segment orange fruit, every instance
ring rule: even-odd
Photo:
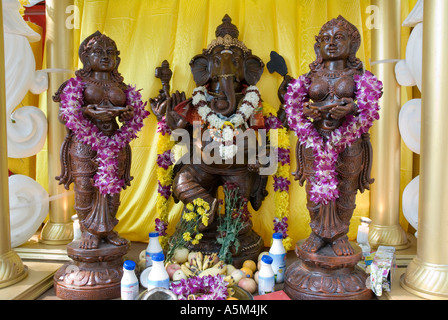
[[[234,297],[229,297],[225,300],[240,300]]]
[[[257,266],[255,262],[252,260],[247,260],[243,263],[242,267],[246,267],[252,270],[252,272],[255,272],[257,270]]]
[[[253,272],[252,269],[251,269],[247,267],[243,267],[239,270],[243,271],[243,272],[245,275],[245,277],[250,278],[254,277],[253,276]]]

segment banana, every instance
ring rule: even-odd
[[[190,263],[190,269],[191,267],[198,268],[198,266],[196,256],[190,260],[189,265]]]
[[[204,258],[203,266],[203,270],[205,270],[212,267],[213,266],[216,255],[217,254],[214,254],[210,255],[206,255]]]
[[[210,255],[206,254],[205,256],[204,254],[203,262],[203,266],[202,264],[203,270],[204,270],[208,269],[210,265],[209,264],[209,259]]]
[[[188,255],[188,261],[191,265],[192,264],[194,259],[196,256],[197,252],[190,252]]]
[[[218,255],[219,254],[215,252],[214,254],[213,252],[210,258],[211,262],[209,263],[213,264],[219,261]]]
[[[225,266],[224,261],[220,260],[220,261],[216,263],[216,264],[211,267],[213,268],[223,268],[224,264]]]
[[[203,259],[202,254],[198,255],[197,255],[195,259],[196,260],[196,264],[199,270],[203,270]]]
[[[194,274],[187,265],[187,263],[185,263],[181,265],[181,269],[185,274],[188,278],[194,276]]]
[[[225,281],[228,283],[228,286],[231,286],[235,284],[235,279],[230,275],[229,275],[225,277],[224,280]]]
[[[220,270],[216,268],[211,268],[207,269],[203,271],[199,274],[199,277],[202,277],[210,275],[215,276],[219,275],[220,274]]]
[[[195,266],[190,266],[190,269],[192,273],[196,276],[197,274],[201,272],[201,270]]]
[[[225,263],[221,269],[220,267],[220,274],[222,275],[226,275],[226,272],[227,266]]]

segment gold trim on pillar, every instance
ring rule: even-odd
[[[380,118],[371,129],[373,153],[372,176],[375,180],[371,187],[370,198],[370,217],[372,221],[369,233],[369,243],[373,249],[380,245],[393,246],[398,250],[407,248],[410,244],[404,231],[399,223],[400,213],[400,174],[401,152],[401,138],[398,126],[398,118],[401,105],[401,98],[400,87],[395,76],[395,63],[381,63],[372,65],[372,71],[384,84],[384,93],[380,103]],[[393,59],[399,59],[401,47],[400,41],[401,29],[401,0],[372,0],[371,4],[379,8],[377,18],[381,20],[377,29],[372,29],[372,62]]]
[[[74,4],[74,0],[46,0],[46,19],[47,23],[46,38],[46,54],[47,68],[52,68],[73,70],[73,29],[67,28],[66,23],[67,15],[66,11],[67,7]],[[59,121],[58,116],[59,105],[52,100],[52,97],[63,82],[70,78],[74,74],[66,73],[49,73],[49,87],[47,95],[47,116],[49,124],[48,139],[48,173],[49,177],[48,186],[48,191],[51,196],[62,194],[66,192],[63,186],[59,184],[55,177],[59,175],[61,171],[60,158],[60,149],[66,134],[65,126]],[[43,228],[40,237],[41,243],[58,245],[67,244],[73,240],[73,225],[71,217],[74,213],[74,196],[70,195],[50,202],[49,219]]]
[[[27,267],[23,265],[22,261],[15,251],[11,249],[10,213],[9,202],[8,167],[7,147],[6,110],[5,66],[4,47],[3,12],[1,0],[0,2],[0,150],[0,238],[0,288],[6,287],[18,282],[28,275],[28,271]]]
[[[447,168],[448,158],[448,137],[445,123],[448,116],[448,109],[446,105],[448,98],[448,65],[446,61],[448,57],[448,38],[442,36],[448,27],[448,0],[425,0],[424,5],[422,88],[421,148],[420,163],[419,213],[418,222],[417,255],[409,265],[401,278],[401,285],[408,291],[416,295],[429,299],[448,299],[448,183],[448,172]]]
[[[403,288],[413,294],[427,299],[436,300],[444,300],[448,299],[448,266],[427,263],[416,257],[408,266],[405,273],[400,278],[400,283]]]
[[[8,287],[24,279],[28,274],[28,269],[23,263],[17,253],[12,250],[0,255],[0,288]]]

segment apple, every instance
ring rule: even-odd
[[[169,264],[166,268],[166,270],[171,280],[173,280],[173,276],[176,271],[182,268],[181,267],[178,263],[171,263],[173,264]]]
[[[250,293],[252,294],[256,292],[257,288],[257,284],[254,279],[250,278],[243,278],[238,282],[238,286],[244,289]]]

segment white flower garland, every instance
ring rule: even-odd
[[[194,89],[192,102],[193,106],[198,107],[198,113],[203,121],[208,124],[213,133],[212,138],[216,141],[221,143],[219,150],[221,158],[225,160],[233,158],[236,154],[238,149],[234,142],[234,138],[237,134],[239,129],[247,122],[258,106],[261,100],[259,91],[256,86],[250,86],[246,89],[246,93],[240,107],[235,114],[227,118],[217,113],[209,107],[208,102],[209,95],[206,88],[201,86]]]

